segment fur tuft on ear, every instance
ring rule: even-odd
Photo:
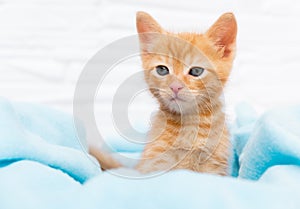
[[[235,17],[233,13],[225,13],[212,25],[206,33],[205,35],[211,40],[222,54],[222,57],[228,57],[234,54],[236,42],[237,29],[237,25]]]

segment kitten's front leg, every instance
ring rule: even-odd
[[[135,167],[139,172],[144,173],[149,173],[157,171],[166,171],[170,170],[177,164],[175,156],[171,155],[169,152],[162,148],[154,147],[150,147],[144,151],[141,159],[137,166]]]
[[[142,173],[149,173],[159,171],[167,171],[171,169],[172,167],[172,163],[169,162],[171,161],[167,161],[163,159],[147,159],[145,160],[141,160],[137,166],[136,165],[136,170],[137,170]]]

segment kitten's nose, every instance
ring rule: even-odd
[[[172,91],[176,94],[182,89],[183,89],[184,86],[180,83],[178,82],[174,82],[169,85],[171,86],[169,86]]]

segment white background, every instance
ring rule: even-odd
[[[299,84],[300,58],[300,1],[294,0],[252,0],[226,1],[192,0],[178,1],[164,0],[138,0],[42,0],[0,0],[0,95],[12,100],[46,104],[67,112],[72,112],[72,104],[74,91],[77,79],[86,62],[101,48],[115,40],[136,33],[135,26],[135,11],[142,10],[148,12],[160,22],[162,26],[173,31],[196,31],[203,32],[224,12],[231,11],[235,13],[238,23],[238,48],[236,60],[230,81],[225,92],[225,97],[227,106],[226,111],[231,119],[234,118],[233,107],[240,101],[248,101],[260,111],[279,105],[300,104]],[[111,127],[110,115],[111,99],[121,80],[140,69],[138,59],[132,59],[118,66],[110,76],[98,96],[96,112],[98,122],[103,121],[106,127]],[[148,124],[148,117],[155,108],[153,100],[144,93],[140,98],[133,102],[134,108],[129,107],[129,115],[142,123]]]

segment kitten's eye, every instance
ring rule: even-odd
[[[169,70],[166,66],[160,65],[156,67],[156,71],[159,75],[164,76],[168,74],[169,74]]]
[[[203,74],[204,70],[204,68],[200,67],[192,67],[189,72],[189,75],[191,75],[195,77],[198,77]]]

